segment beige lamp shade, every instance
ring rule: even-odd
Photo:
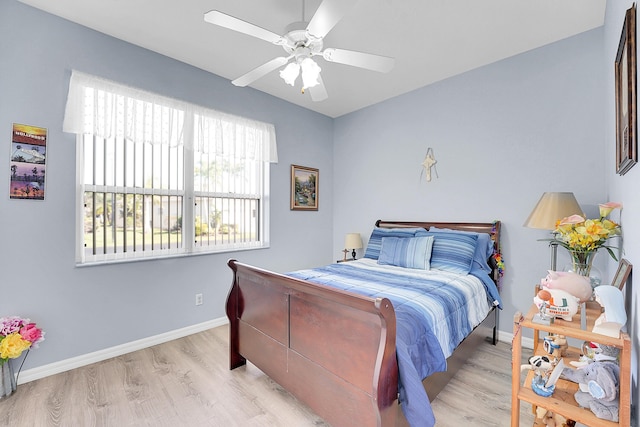
[[[345,249],[359,249],[363,247],[362,241],[361,237],[359,233],[347,233],[345,239],[345,246],[344,244]]]
[[[524,224],[525,227],[549,230],[554,230],[556,227],[556,222],[561,219],[576,214],[583,215],[582,210],[572,192],[545,192],[542,196]]]

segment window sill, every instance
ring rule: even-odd
[[[267,244],[259,247],[241,248],[237,248],[215,251],[200,251],[188,253],[172,254],[160,256],[154,256],[135,258],[125,258],[82,263],[76,262],[75,267],[78,268],[94,267],[110,265],[140,262],[159,261],[170,259],[194,257],[195,256],[217,255],[265,249],[269,249],[270,246]]]

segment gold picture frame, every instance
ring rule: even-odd
[[[290,210],[317,211],[318,209],[319,169],[296,165],[291,165],[291,185]]]
[[[626,11],[625,19],[615,61],[615,76],[616,128],[616,171],[619,175],[623,175],[637,163],[637,129],[636,106],[636,10],[635,4]]]

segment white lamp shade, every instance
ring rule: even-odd
[[[299,74],[300,70],[300,66],[296,63],[289,63],[284,69],[280,71],[280,76],[288,85],[294,86],[296,80]]]
[[[315,86],[319,84],[318,77],[320,73],[321,69],[319,65],[314,61],[310,58],[306,58],[301,62],[303,89],[310,88]]]
[[[363,247],[362,241],[361,237],[359,233],[348,233],[345,238],[345,249],[359,249]]]
[[[575,214],[583,215],[582,210],[572,192],[545,192],[542,196],[524,224],[525,227],[549,230],[554,230],[556,227],[556,221]]]

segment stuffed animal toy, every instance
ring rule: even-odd
[[[577,424],[575,421],[567,419],[561,415],[551,412],[546,409],[541,407],[536,407],[536,417],[541,420],[546,427],[573,427]]]
[[[595,361],[612,361],[617,363],[620,351],[620,349],[613,346],[609,346],[592,342],[591,344],[595,350],[594,351],[594,357]]]
[[[566,291],[558,289],[549,289],[543,288],[538,293],[533,300],[535,304],[545,315],[558,318],[562,318],[564,320],[571,321],[573,316],[577,313],[579,299]]]
[[[602,345],[594,342],[584,341],[582,348],[582,352],[579,360],[570,362],[571,365],[578,368],[581,368],[595,361],[609,361],[617,363],[620,351],[621,350],[613,346]]]
[[[599,418],[615,422],[617,422],[619,417],[619,401],[618,397],[619,387],[619,366],[612,362],[593,362],[580,369],[564,368],[562,372],[562,377],[579,384],[579,390],[575,393],[574,397],[576,401],[581,407],[588,408]]]
[[[590,280],[588,277],[582,276],[572,272],[560,272],[548,270],[548,275],[539,282],[543,288],[550,289],[556,289],[563,290],[578,298],[580,302],[585,302],[590,300],[593,292]]]

